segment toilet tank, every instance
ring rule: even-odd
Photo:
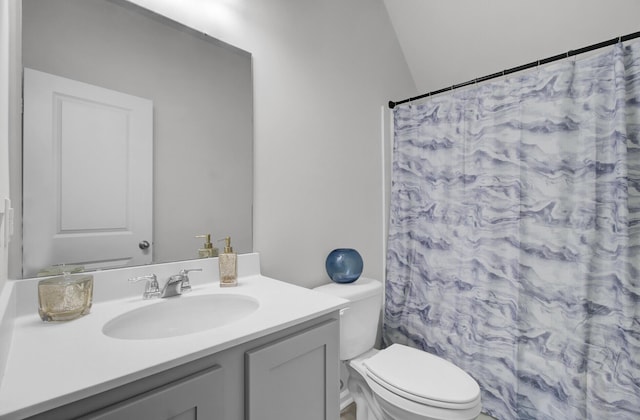
[[[341,311],[340,326],[340,360],[349,360],[373,348],[377,335],[382,299],[382,283],[376,280],[362,277],[355,282],[345,284],[333,283],[320,286],[314,289],[319,292],[333,295],[350,301],[349,306]]]

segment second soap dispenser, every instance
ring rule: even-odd
[[[205,234],[203,235],[197,235],[196,238],[205,238],[205,242],[202,248],[198,249],[198,254],[199,258],[203,258],[218,257],[218,248],[213,246],[211,239],[211,234]]]
[[[237,286],[237,255],[231,246],[231,237],[225,237],[226,244],[224,248],[224,252],[219,254],[220,287],[224,287]]]

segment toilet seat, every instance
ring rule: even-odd
[[[420,404],[447,409],[463,410],[476,407],[480,404],[480,388],[474,379],[457,366],[439,357],[423,351],[399,344],[394,344],[387,348],[366,359],[362,362],[366,370],[366,376],[383,389],[406,399]]]
[[[476,403],[465,408],[459,407],[446,408],[421,403],[408,399],[388,390],[369,378],[365,381],[367,382],[371,390],[376,397],[383,411],[394,419],[420,420],[425,419],[468,420],[477,418],[481,411],[481,402],[479,397]]]

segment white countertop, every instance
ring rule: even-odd
[[[102,333],[102,326],[115,316],[144,305],[157,304],[158,299],[143,301],[138,289],[136,295],[107,300],[95,299],[90,314],[69,322],[45,323],[41,321],[36,311],[18,311],[13,321],[13,334],[4,375],[0,384],[0,419],[18,419],[96,394],[167,369],[235,346],[337,310],[346,306],[347,301],[256,274],[241,276],[237,287],[220,288],[217,281],[195,281],[198,273],[190,273],[193,290],[188,296],[207,294],[242,294],[256,298],[261,303],[257,310],[244,318],[211,330],[170,338],[143,340],[126,340],[111,338]],[[99,289],[94,275],[94,298]],[[217,270],[217,259],[209,259],[208,263],[215,261]],[[159,276],[161,287],[165,280]]]

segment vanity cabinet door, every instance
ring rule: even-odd
[[[223,373],[221,367],[216,366],[132,398],[81,418],[83,420],[121,420],[125,419],[146,420],[224,420],[223,397]]]
[[[245,400],[246,420],[334,420],[339,418],[339,325],[336,319],[325,322],[317,326],[250,351],[245,354],[246,380],[245,384],[246,394]]]

